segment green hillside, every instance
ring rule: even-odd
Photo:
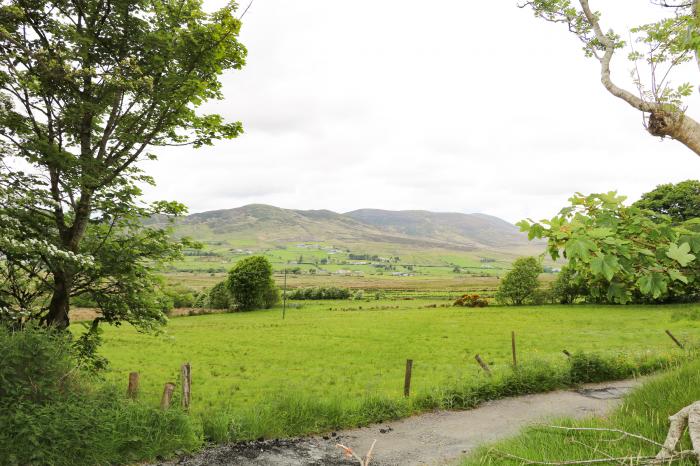
[[[175,236],[186,236],[203,243],[203,249],[186,251],[186,260],[174,264],[168,272],[199,272],[218,273],[226,271],[239,258],[253,254],[265,254],[278,269],[293,267],[297,274],[348,276],[386,275],[395,277],[436,276],[454,277],[458,274],[481,275],[499,275],[519,256],[541,254],[544,244],[531,242],[513,225],[498,218],[482,214],[438,213],[423,211],[392,211],[365,209],[342,214],[326,210],[292,210],[265,205],[255,204],[237,208],[192,214],[175,222]],[[161,223],[166,219],[159,219],[152,222]]]

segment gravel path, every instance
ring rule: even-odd
[[[357,463],[343,458],[343,454],[335,445],[340,442],[364,454],[375,438],[377,441],[372,466],[398,466],[443,465],[454,463],[458,458],[481,444],[498,440],[517,434],[522,427],[551,418],[562,417],[582,417],[604,414],[619,403],[622,396],[641,383],[641,379],[584,386],[577,391],[560,391],[505,399],[487,403],[475,409],[466,411],[439,411],[392,422],[315,437],[242,443],[211,447],[193,456],[179,458],[160,465],[215,466],[324,466],[357,465]]]

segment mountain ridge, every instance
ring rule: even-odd
[[[390,210],[366,208],[340,213],[325,209],[302,210],[281,208],[265,204],[249,204],[239,207],[195,213],[175,220],[176,236],[189,236],[198,240],[225,240],[229,242],[243,241],[267,246],[292,242],[322,242],[344,245],[363,243],[374,243],[378,245],[399,245],[403,247],[443,249],[461,251],[474,251],[482,249],[511,250],[536,247],[538,244],[527,241],[527,237],[514,225],[497,217],[483,213],[435,212],[424,210]],[[163,223],[155,218],[152,223]]]

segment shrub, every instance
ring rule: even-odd
[[[273,292],[276,288],[272,276],[272,267],[268,259],[263,256],[251,256],[243,259],[234,265],[234,267],[230,270],[226,285],[232,299],[232,303],[236,309],[244,311],[251,310],[258,308],[268,308],[272,306],[276,300],[272,300]],[[274,291],[274,297],[278,293]]]
[[[524,257],[516,260],[513,264],[512,270],[508,272],[501,282],[496,296],[499,302],[506,304],[521,305],[531,299],[539,287],[538,276],[542,271],[542,267],[538,260],[534,257]]]
[[[218,283],[211,288],[208,293],[208,307],[212,309],[231,309],[232,305],[232,298],[226,280]]]
[[[484,307],[488,306],[488,301],[482,298],[477,294],[464,294],[453,303],[454,306],[471,307]]]
[[[289,299],[300,300],[314,300],[349,299],[351,294],[349,290],[335,287],[309,287],[307,288],[298,288],[287,292],[287,296]]]
[[[197,294],[193,307],[198,308],[209,308],[210,301],[209,290],[202,290]]]
[[[67,465],[121,464],[141,461],[171,455],[176,451],[192,451],[202,444],[200,429],[184,412],[176,409],[165,411],[125,399],[123,390],[108,386],[96,387],[92,379],[81,371],[74,357],[70,335],[64,332],[29,327],[22,331],[12,333],[0,327],[0,381],[0,459],[0,463],[11,465],[47,464],[60,466]]]
[[[186,286],[179,284],[172,285],[167,285],[163,287],[163,291],[164,295],[171,299],[174,308],[185,308],[194,306],[196,298],[196,292],[192,289]]]
[[[556,279],[552,284],[550,290],[553,300],[561,304],[572,304],[578,299],[587,295],[587,288],[583,280],[573,268],[564,266]]]

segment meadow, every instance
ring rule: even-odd
[[[629,362],[629,367],[655,367],[656,361],[670,361],[683,354],[663,331],[669,328],[680,340],[693,346],[700,323],[700,305],[654,306],[581,306],[493,307],[482,309],[454,308],[447,299],[394,299],[292,303],[283,320],[281,307],[263,311],[172,318],[163,334],[157,336],[142,334],[127,326],[105,328],[103,353],[111,362],[107,378],[125,386],[129,371],[141,373],[140,398],[156,406],[166,381],[177,381],[180,364],[190,361],[193,375],[192,411],[202,416],[208,438],[222,440],[293,435],[387,419],[437,407],[469,407],[472,401],[445,402],[446,389],[483,386],[488,380],[473,358],[478,353],[492,366],[494,380],[511,376],[511,331],[516,331],[519,365],[539,371],[532,380],[563,371],[568,362],[562,351],[595,353],[609,359]],[[406,358],[414,361],[411,400],[403,401],[403,377]],[[519,388],[506,394],[558,388],[563,381],[541,387]]]

